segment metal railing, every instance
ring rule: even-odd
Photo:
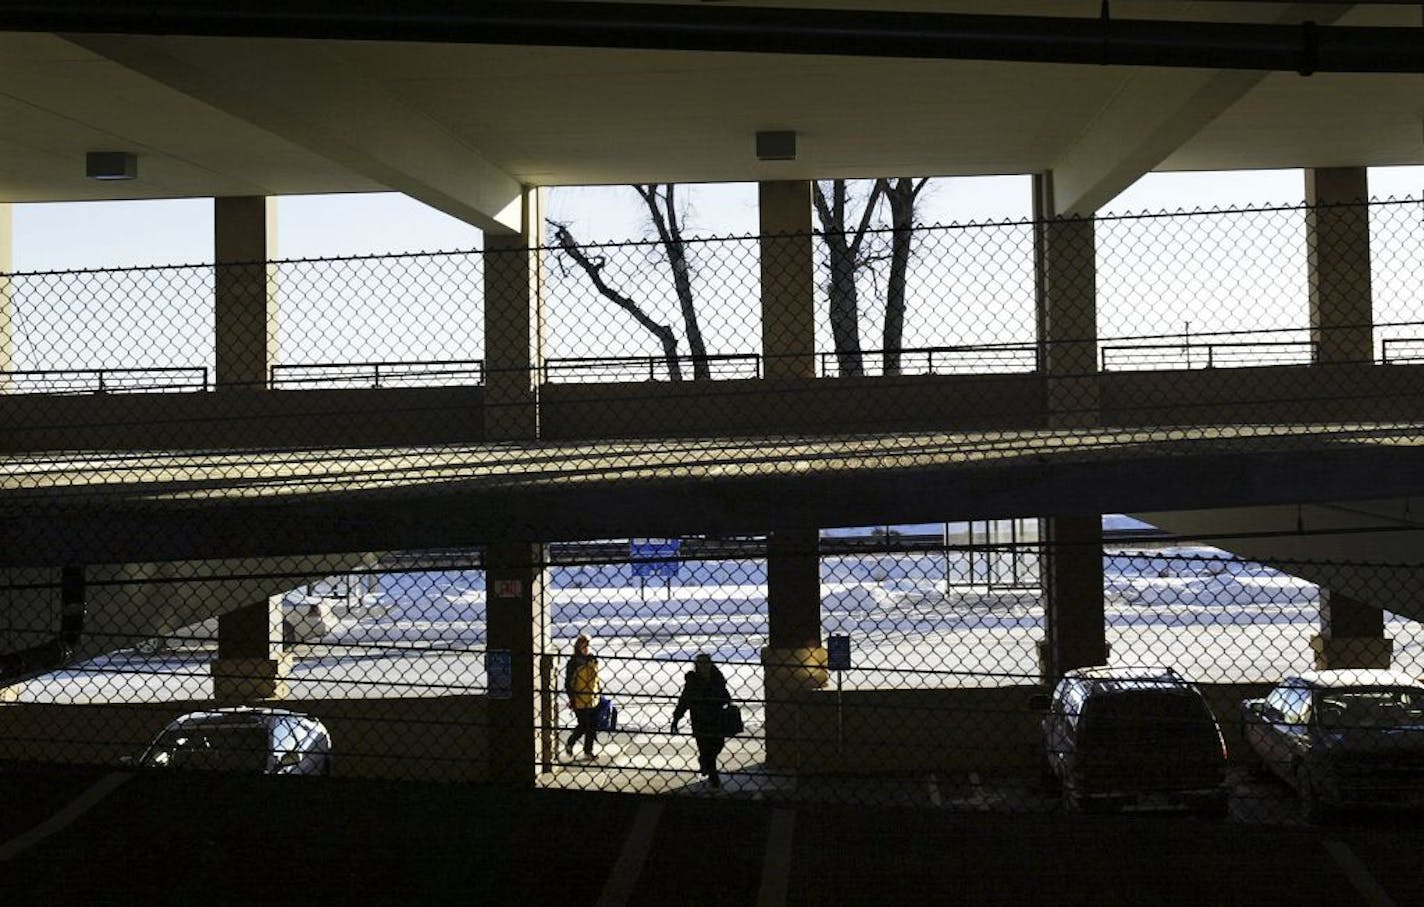
[[[0,394],[77,395],[119,393],[203,392],[209,390],[208,369],[204,367],[153,367],[149,368],[109,368],[0,371]]]
[[[548,383],[580,383],[662,381],[673,381],[670,359],[660,356],[639,356],[635,357],[572,357],[547,359],[543,366],[543,382]],[[719,354],[703,357],[681,356],[674,358],[683,380],[693,380],[697,373],[696,365],[705,365],[712,380],[756,379],[761,377],[761,357],[756,354]]]
[[[1381,343],[1381,364],[1424,361],[1424,338],[1410,337],[1401,338],[1384,338]]]
[[[1015,344],[983,344],[906,348],[899,351],[900,375],[949,375],[1031,373],[1039,370],[1039,353],[1036,344],[1019,343]],[[864,350],[860,354],[864,376],[884,375],[884,350]],[[840,354],[833,352],[818,353],[820,374],[827,377],[840,376]]]
[[[1307,365],[1314,361],[1315,344],[1311,341],[1247,341],[1247,342],[1134,344],[1106,345],[1101,347],[1101,370],[1178,370],[1285,365]]]
[[[458,386],[476,386],[484,383],[484,366],[482,360],[434,360],[430,361],[386,361],[309,363],[273,365],[269,370],[270,388],[280,390],[296,390],[337,387],[348,388],[375,388]]]

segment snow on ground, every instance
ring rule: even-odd
[[[964,551],[944,553],[831,556],[823,559],[822,633],[851,635],[854,667],[841,678],[847,689],[982,686],[1029,682],[1036,677],[1043,604],[1037,589],[988,584],[990,575],[1012,576],[1012,563],[974,564]],[[761,699],[760,650],[767,642],[765,564],[758,560],[685,562],[677,579],[638,581],[625,563],[553,568],[549,584],[552,652],[567,653],[579,632],[593,636],[609,689],[616,692],[629,726],[654,728],[665,724],[690,659],[707,651],[729,672],[733,695],[752,704]],[[1317,630],[1315,586],[1258,564],[1235,560],[1213,549],[1180,547],[1148,552],[1112,552],[1105,560],[1105,616],[1111,659],[1120,664],[1171,664],[1200,681],[1267,681],[1310,666],[1309,639]],[[296,646],[289,682],[293,698],[443,695],[485,690],[485,575],[477,570],[382,575],[379,607],[346,617],[319,643]],[[21,696],[25,702],[157,701],[207,698],[213,645],[182,648],[146,658],[125,649],[26,683]],[[1418,674],[1424,667],[1424,645],[1414,622],[1391,618],[1387,631],[1395,638],[1396,666]],[[1019,587],[1035,575],[1021,570]]]

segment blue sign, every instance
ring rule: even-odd
[[[629,556],[633,576],[642,578],[657,577],[675,578],[680,574],[681,562],[679,558],[682,539],[630,539]]]
[[[509,650],[492,649],[485,652],[485,664],[487,676],[487,696],[491,699],[510,699],[512,695],[512,658]]]
[[[851,658],[850,637],[846,635],[830,635],[827,640],[828,660],[828,668],[837,671],[851,669]]]

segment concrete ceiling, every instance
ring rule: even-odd
[[[1232,71],[764,54],[239,38],[0,33],[0,202],[399,190],[485,229],[517,229],[519,185],[617,184],[638,181],[704,182],[845,176],[1002,174],[1054,170],[1059,210],[1092,211],[1149,170],[1424,164],[1424,75],[1294,75]],[[1116,17],[1421,26],[1419,6],[1198,3],[1139,0],[1112,4]],[[902,2],[900,9],[1097,16],[1098,2]],[[101,183],[83,179],[83,158],[88,150],[133,150],[141,156],[138,181]],[[794,162],[758,162],[752,136],[762,129],[795,129],[800,150]],[[775,5],[880,8],[886,5],[821,1]]]

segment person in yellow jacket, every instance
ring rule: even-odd
[[[565,752],[572,757],[577,742],[582,737],[585,757],[593,758],[598,726],[598,712],[600,688],[598,659],[590,653],[590,641],[586,635],[579,635],[575,642],[575,653],[568,661],[565,672],[565,686],[570,708],[575,714],[578,725],[566,742]]]

